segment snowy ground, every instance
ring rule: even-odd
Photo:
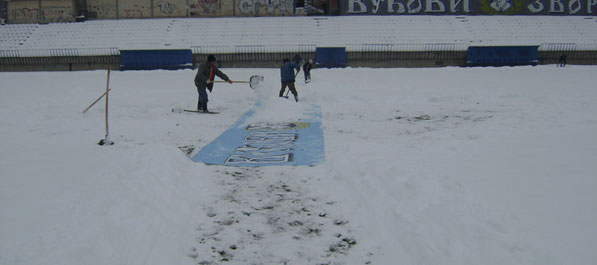
[[[80,112],[105,90],[106,72],[0,73],[0,255],[0,264],[127,265],[170,264],[561,264],[590,265],[597,261],[597,194],[597,90],[594,82],[595,66],[572,66],[561,69],[552,65],[533,67],[404,69],[315,69],[311,84],[297,83],[302,102],[297,103],[276,98],[279,82],[278,69],[221,69],[234,79],[243,80],[256,73],[266,76],[263,88],[256,93],[243,84],[216,84],[209,107],[222,113],[215,115],[170,112],[173,107],[193,108],[197,102],[192,70],[166,71],[111,72],[110,125],[114,146],[102,147],[95,144],[104,137],[103,100],[86,114]],[[186,155],[208,144],[254,105],[259,95],[269,110],[255,113],[274,120],[296,119],[297,104],[317,104],[322,108],[326,161],[316,166],[244,168],[212,166],[192,162]]]

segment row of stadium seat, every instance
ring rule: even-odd
[[[122,49],[189,48],[193,46],[256,45],[281,45],[304,44],[327,45],[451,43],[515,45],[522,44],[539,44],[547,42],[597,43],[597,19],[570,16],[566,17],[521,16],[378,16],[352,16],[348,17],[283,17],[159,19],[100,20],[77,23],[60,23],[44,25],[30,24],[0,26],[0,50],[93,47],[114,47]]]

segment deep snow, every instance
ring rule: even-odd
[[[557,69],[554,65],[533,67],[407,69],[314,69],[313,82],[305,86],[298,75],[299,103],[277,98],[279,79],[278,69],[221,69],[233,79],[242,80],[257,73],[266,77],[263,87],[257,93],[244,84],[216,84],[209,107],[222,113],[213,116],[170,112],[173,107],[193,108],[197,97],[192,70],[111,72],[110,127],[115,146],[103,147],[95,144],[104,137],[103,101],[83,115],[81,111],[105,90],[106,71],[72,72],[0,73],[0,260],[0,264],[102,264],[555,264],[590,265],[597,259],[597,212],[595,207],[597,183],[597,90],[594,84],[595,66],[571,66]],[[300,118],[296,111],[311,103],[322,107],[326,161],[316,166],[245,168],[210,166],[193,162],[185,155],[208,144],[252,107],[259,97],[264,102],[254,119],[283,121]]]

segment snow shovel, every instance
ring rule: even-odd
[[[264,79],[264,77],[259,75],[254,75],[252,76],[251,76],[249,81],[236,81],[232,80],[233,83],[248,83],[250,84],[250,88],[255,89],[259,86],[259,85]],[[209,81],[206,83],[225,83],[228,81],[219,80],[215,80],[217,81]]]

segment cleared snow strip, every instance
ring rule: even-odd
[[[319,106],[310,104],[303,114],[303,118],[292,121],[261,121],[252,119],[256,112],[254,109],[247,112],[230,128],[212,142],[200,150],[191,160],[208,164],[232,166],[250,166],[248,167],[283,165],[315,165],[324,160],[323,136],[321,125],[321,111]],[[256,103],[256,110],[262,104]]]

